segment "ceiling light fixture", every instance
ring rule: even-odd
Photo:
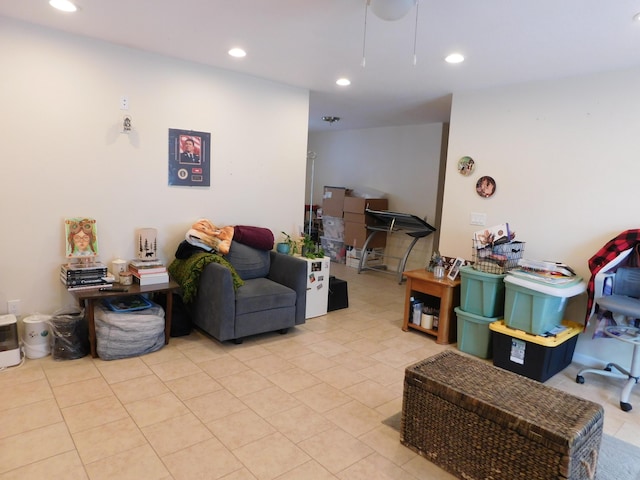
[[[330,123],[328,124],[332,124],[335,122],[340,121],[341,118],[336,116],[323,116],[322,119],[324,121]]]
[[[336,80],[336,84],[340,86],[348,86],[352,83],[351,82],[348,78],[344,78],[344,77],[342,78],[338,78],[340,79]]]
[[[633,20],[637,22],[640,22],[640,12],[638,13],[637,13],[633,16]]]
[[[246,51],[241,48],[236,47],[231,49],[228,52],[229,55],[236,58],[242,58],[246,56],[247,55]]]
[[[459,53],[453,53],[445,57],[445,62],[453,64],[462,63],[465,59],[463,55]]]
[[[61,11],[68,12],[73,12],[77,11],[77,8],[71,1],[67,0],[50,0],[49,3],[51,6]]]
[[[386,21],[396,21],[401,19],[406,16],[414,5],[416,9],[414,35],[413,62],[414,67],[417,63],[417,58],[416,51],[418,23],[419,0],[366,0],[364,26],[362,57],[361,66],[365,68],[366,62],[366,46],[367,24],[367,19],[369,7],[371,7],[372,12],[379,18]]]
[[[368,1],[374,14],[380,19],[388,21],[396,21],[406,16],[409,11],[417,2],[417,0],[368,0]]]

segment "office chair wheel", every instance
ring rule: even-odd
[[[287,334],[288,330],[288,328],[284,328],[279,330],[278,329],[278,333],[282,335]]]
[[[623,411],[627,412],[631,410],[632,409],[632,405],[629,403],[620,401],[620,407]]]
[[[577,375],[576,378],[576,383],[580,384],[584,384],[585,380],[583,376],[579,375]]]

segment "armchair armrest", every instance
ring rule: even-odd
[[[199,287],[193,306],[194,323],[221,341],[235,338],[235,293],[231,271],[223,265],[216,263],[210,263],[204,267],[200,276]]]
[[[296,325],[305,323],[306,311],[307,262],[304,259],[271,251],[270,268],[268,278],[273,281],[286,286],[292,289],[296,292],[296,312],[295,321]]]

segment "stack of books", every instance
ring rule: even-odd
[[[576,280],[576,273],[566,264],[554,262],[525,259],[518,259],[518,268],[508,272],[523,278],[556,285],[569,283]]]
[[[166,268],[160,260],[133,260],[129,262],[129,270],[132,274],[135,282],[141,285],[150,285],[170,282],[169,281],[169,276]]]
[[[102,288],[108,288],[113,285],[107,279],[107,266],[101,263],[92,263],[86,264],[79,263],[75,264],[64,264],[61,266],[60,279],[69,291],[75,291]]]

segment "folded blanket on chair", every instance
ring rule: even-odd
[[[182,292],[182,298],[185,303],[192,302],[196,295],[199,283],[199,278],[205,266],[213,262],[221,264],[231,271],[234,289],[236,289],[245,284],[232,265],[220,255],[211,253],[202,252],[196,253],[185,259],[176,259],[169,265],[168,270],[173,279],[181,286]]]
[[[191,229],[187,233],[186,239],[192,238],[196,241],[203,243],[211,247],[216,251],[224,255],[229,252],[230,245],[234,235],[234,227],[230,226],[222,227],[217,227],[210,221],[206,219],[201,219],[192,225]]]

